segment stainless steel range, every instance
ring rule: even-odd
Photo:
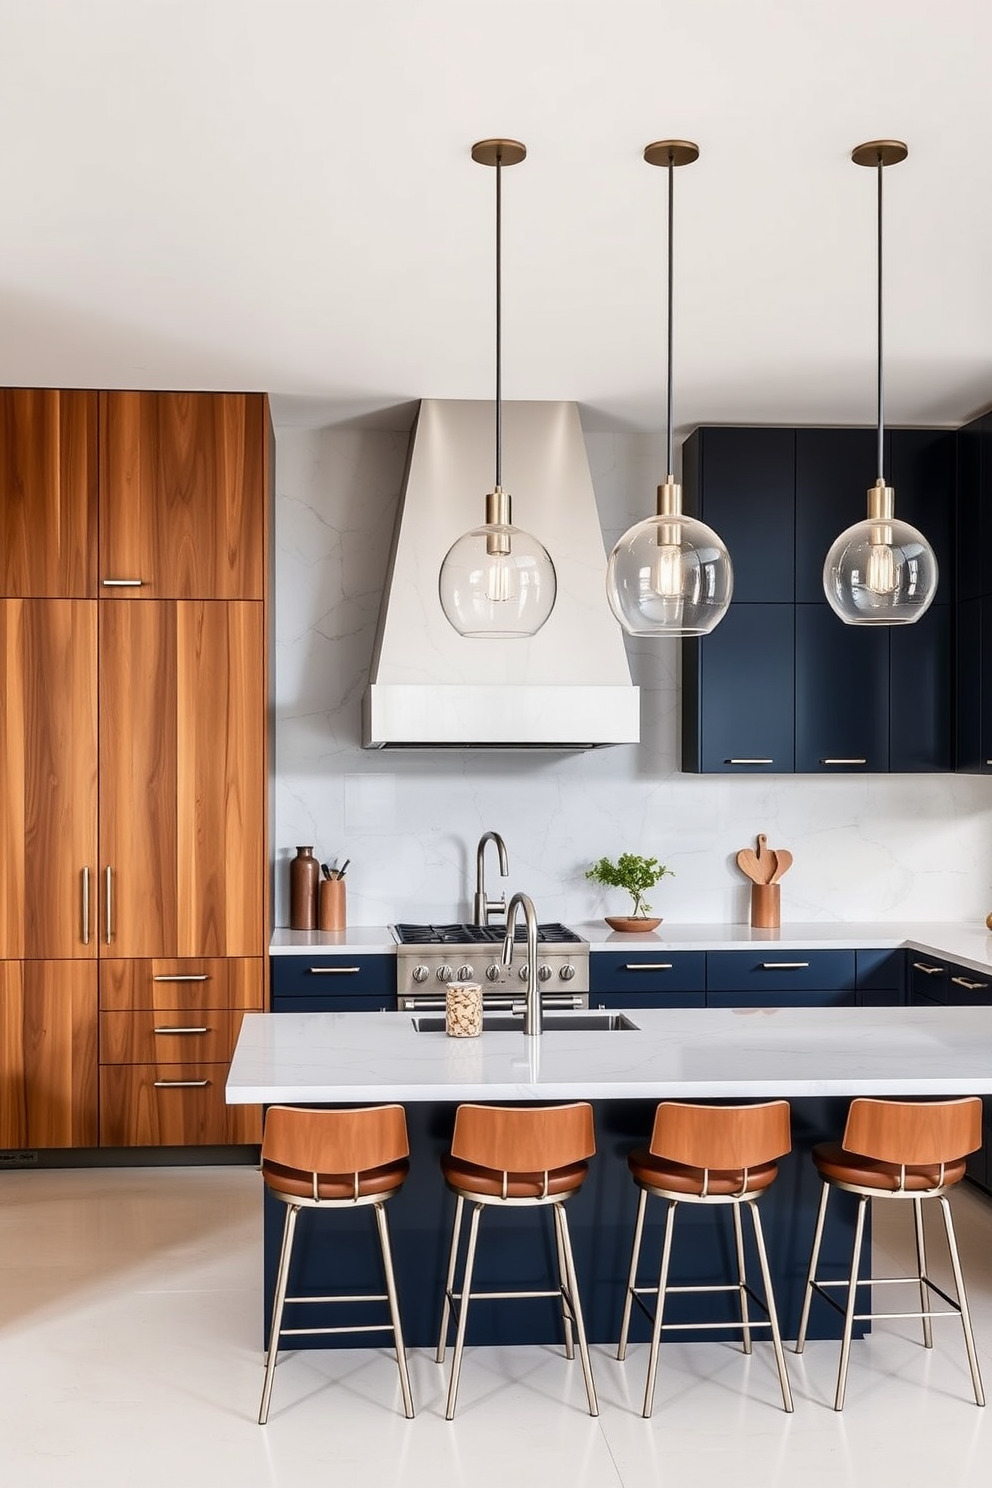
[[[465,924],[431,925],[396,924],[392,928],[397,941],[397,1003],[399,1010],[436,1011],[444,1009],[446,982],[473,980],[482,983],[484,1006],[487,1010],[506,1010],[522,1004],[527,974],[524,926],[517,927],[513,964],[505,968],[500,961],[504,930],[501,926]],[[538,926],[538,976],[544,1009],[589,1007],[589,943],[562,924],[544,924]]]

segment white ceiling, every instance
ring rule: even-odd
[[[875,176],[849,162],[853,145],[883,135],[907,140],[909,161],[886,174],[886,393],[891,422],[956,424],[992,403],[992,94],[992,4],[976,0],[507,0],[0,0],[0,384],[268,389],[280,423],[330,423],[378,413],[383,424],[404,427],[418,397],[492,397],[494,175],[469,160],[473,140],[501,133],[526,142],[528,161],[504,175],[504,397],[578,400],[587,427],[659,430],[664,424],[665,174],[642,163],[642,146],[662,136],[697,140],[700,162],[676,174],[676,421],[682,430],[699,422],[872,423],[875,415]]]

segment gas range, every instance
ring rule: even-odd
[[[501,964],[501,950],[505,932],[503,926],[463,924],[427,925],[396,924],[392,928],[397,941],[397,992],[399,1010],[437,1010],[444,1006],[445,986],[448,982],[477,980],[482,984],[484,1005],[491,1010],[509,1008],[522,999],[527,974],[525,926],[516,926],[514,961],[508,969]],[[563,924],[551,923],[538,926],[538,976],[544,1008],[582,1008],[588,1006],[589,981],[589,944]]]

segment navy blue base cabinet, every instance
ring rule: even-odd
[[[655,1107],[654,1101],[595,1102],[597,1149],[585,1187],[567,1206],[588,1336],[593,1343],[614,1343],[619,1333],[637,1198],[625,1155],[649,1136]],[[454,1202],[441,1177],[439,1159],[450,1141],[455,1105],[410,1103],[406,1107],[411,1140],[411,1174],[403,1190],[387,1206],[406,1342],[412,1347],[436,1346]],[[779,1179],[759,1202],[784,1337],[796,1336],[820,1186],[809,1152],[814,1142],[834,1137],[842,1130],[847,1102],[833,1099],[792,1102],[794,1151],[781,1161]],[[373,1219],[367,1209],[333,1214],[301,1213],[290,1288],[327,1294],[383,1290]],[[481,1221],[475,1283],[480,1289],[543,1288],[554,1283],[554,1243],[550,1216],[538,1210],[499,1212],[487,1208]],[[675,1284],[710,1284],[734,1279],[735,1272],[731,1217],[683,1204],[676,1223],[672,1279]],[[549,1343],[561,1339],[561,1313],[553,1299],[472,1303],[467,1334],[469,1344]],[[855,1204],[840,1194],[833,1197],[823,1251],[825,1274],[842,1278],[850,1259]],[[285,1205],[265,1195],[265,1336],[267,1340]],[[671,1320],[693,1319],[719,1321],[734,1317],[732,1295],[672,1299]],[[382,1312],[357,1306],[305,1309],[306,1320],[325,1326],[381,1320]],[[645,1280],[660,1259],[662,1201],[650,1202],[642,1258]],[[810,1337],[839,1337],[840,1319],[832,1309],[814,1301]],[[293,1340],[293,1347],[369,1346],[369,1335]],[[647,1323],[635,1311],[632,1340],[648,1337]],[[700,1339],[741,1338],[737,1332],[714,1330],[694,1335]]]
[[[396,965],[394,956],[384,954],[330,955],[317,953],[312,956],[271,956],[272,995],[271,1008],[273,1012],[359,1011],[396,1010]]]

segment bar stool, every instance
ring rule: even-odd
[[[845,1316],[834,1409],[840,1412],[844,1403],[853,1323],[876,1318],[921,1317],[924,1346],[932,1349],[932,1317],[960,1315],[976,1402],[981,1407],[985,1401],[947,1191],[964,1177],[966,1156],[982,1145],[982,1102],[976,1097],[942,1101],[912,1102],[858,1098],[851,1103],[842,1142],[817,1144],[812,1154],[823,1183],[795,1352],[803,1352],[814,1291]],[[911,1199],[914,1211],[917,1270],[913,1276],[858,1280],[866,1205],[870,1199]],[[829,1195],[833,1187],[859,1195],[850,1274],[843,1280],[817,1280],[816,1272]],[[921,1201],[934,1198],[940,1202],[956,1294],[953,1299],[928,1277]],[[919,1287],[920,1311],[856,1313],[857,1287],[913,1283]],[[826,1289],[832,1287],[847,1288],[846,1305],[842,1308]],[[929,1306],[931,1291],[949,1304],[949,1311]]]
[[[447,1186],[457,1195],[436,1362],[443,1364],[451,1311],[456,1313],[457,1325],[445,1419],[453,1419],[460,1375],[469,1305],[474,1298],[560,1297],[567,1359],[574,1358],[573,1329],[578,1342],[590,1415],[598,1416],[598,1404],[590,1361],[564,1203],[582,1187],[588,1172],[588,1160],[595,1152],[592,1106],[585,1102],[553,1107],[498,1107],[463,1104],[457,1110],[450,1152],[440,1160]],[[477,1292],[471,1290],[480,1218],[485,1207],[550,1207],[554,1219],[558,1282],[554,1290]],[[456,1273],[463,1212],[467,1200],[472,1208],[461,1287],[456,1291]]]
[[[791,1151],[790,1106],[782,1100],[754,1105],[714,1106],[662,1101],[657,1108],[649,1146],[630,1152],[627,1165],[640,1192],[617,1359],[625,1359],[632,1305],[635,1301],[653,1324],[643,1407],[644,1418],[652,1414],[661,1332],[667,1330],[741,1328],[745,1354],[752,1353],[752,1329],[770,1327],[785,1411],[793,1412],[793,1402],[786,1368],[763,1234],[756,1202],[777,1177],[776,1159]],[[738,1275],[738,1283],[674,1287],[668,1284],[674,1224],[681,1203],[732,1207]],[[663,1323],[665,1304],[669,1293],[738,1292],[741,1322]],[[668,1199],[658,1286],[638,1286],[636,1280],[648,1196]],[[764,1300],[747,1283],[741,1214],[742,1206],[750,1212],[764,1290]],[[755,1321],[749,1313],[749,1298],[768,1315]],[[641,1299],[646,1295],[658,1297],[654,1315]]]
[[[400,1190],[409,1172],[409,1148],[405,1112],[400,1105],[343,1110],[323,1110],[273,1106],[267,1111],[261,1154],[261,1170],[268,1191],[287,1206],[274,1297],[273,1313],[258,1424],[266,1424],[280,1339],[293,1336],[389,1331],[393,1334],[406,1418],[414,1416],[384,1204]],[[297,1218],[301,1209],[336,1210],[372,1205],[375,1215],[386,1283],[385,1295],[286,1296]],[[284,1306],[316,1303],[388,1302],[390,1322],[357,1326],[282,1328]]]

